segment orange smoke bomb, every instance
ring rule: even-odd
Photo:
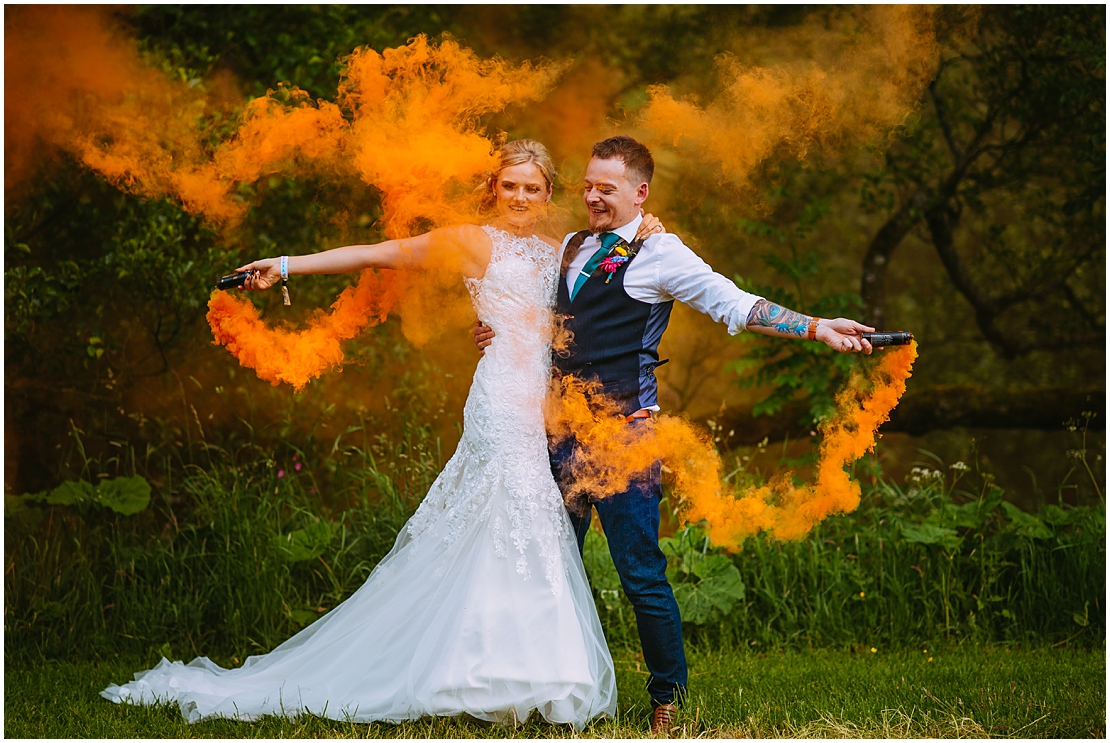
[[[674,493],[683,519],[695,523],[705,521],[712,542],[738,550],[748,536],[767,531],[777,539],[797,539],[808,533],[815,524],[833,514],[852,512],[860,503],[860,487],[843,469],[874,447],[879,426],[886,421],[905,390],[917,352],[916,342],[889,352],[865,375],[855,374],[838,396],[835,415],[820,425],[822,437],[815,483],[796,486],[790,473],[782,473],[765,486],[738,492],[722,480],[722,461],[708,436],[681,418],[660,414],[651,425],[628,425],[613,403],[606,401],[597,386],[567,376],[555,384],[548,398],[546,415],[550,434],[556,439],[573,436],[580,445],[571,466],[573,479],[563,492],[569,503],[583,496],[604,497],[627,490],[632,479],[659,461],[674,478]]]
[[[310,320],[308,328],[298,332],[268,327],[262,320],[253,304],[249,300],[235,298],[231,293],[217,290],[211,294],[207,317],[217,344],[226,346],[244,367],[254,369],[259,377],[275,385],[285,382],[299,392],[312,379],[342,362],[343,354],[340,342],[356,336],[364,327],[382,323],[398,299],[394,272],[376,272],[368,270],[363,272],[357,284],[344,290],[333,305],[330,315],[320,311]]]

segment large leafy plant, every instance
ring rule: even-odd
[[[661,538],[659,543],[668,560],[667,578],[672,586],[683,621],[698,625],[705,625],[720,621],[745,597],[745,587],[738,570],[727,555],[712,547],[703,531],[695,526],[688,526],[673,536]],[[609,553],[607,540],[601,532],[591,529],[586,538],[583,560],[599,606],[609,615],[622,614],[628,602],[623,593],[619,577]]]
[[[673,588],[683,621],[699,625],[704,625],[719,621],[733,609],[737,603],[745,598],[745,587],[740,573],[729,556],[711,547],[708,537],[697,526],[688,526],[673,536],[660,539],[660,546],[668,558],[667,577]]]

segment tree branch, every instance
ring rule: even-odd
[[[1034,340],[1024,340],[1012,333],[1003,332],[995,324],[998,315],[1009,306],[1024,298],[1020,292],[1013,292],[1000,298],[990,296],[980,289],[961,260],[955,247],[952,232],[958,216],[948,205],[941,204],[927,211],[925,217],[935,248],[955,287],[968,300],[975,312],[977,325],[985,338],[1008,360],[1035,350],[1054,350],[1103,343],[1105,339],[1104,332],[1063,338],[1057,334],[1046,335],[1042,332],[1036,335]]]
[[[1067,281],[1063,282],[1062,290],[1067,300],[1076,310],[1092,329],[1100,330],[1105,330],[1104,322],[1100,325],[1097,317],[1086,306],[1081,300]]]
[[[945,105],[936,90],[936,84],[939,78],[939,75],[929,84],[928,88],[942,133],[952,155],[954,163],[959,163],[963,158],[963,154],[954,139],[947,117],[947,111]]]

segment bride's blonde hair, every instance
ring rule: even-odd
[[[524,139],[505,142],[499,153],[500,159],[498,170],[487,175],[481,187],[483,194],[480,210],[484,212],[492,208],[496,201],[495,186],[498,174],[505,168],[531,162],[541,171],[549,190],[553,188],[556,175],[556,170],[549,152],[543,144],[533,139]]]

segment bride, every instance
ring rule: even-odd
[[[430,715],[450,716],[465,713],[486,721],[525,720],[534,709],[547,721],[583,727],[592,718],[617,711],[614,669],[562,498],[550,472],[542,406],[550,375],[551,315],[558,279],[557,242],[532,232],[552,195],[554,170],[549,154],[539,142],[521,139],[504,145],[499,170],[489,181],[496,217],[491,225],[446,228],[410,239],[344,247],[312,255],[255,261],[238,269],[254,271],[245,288],[261,291],[294,274],[335,273],[371,269],[453,265],[462,272],[478,315],[499,337],[480,359],[464,409],[464,428],[458,448],[388,553],[353,596],[266,655],[249,657],[241,667],[226,670],[203,656],[187,664],[165,660],[121,686],[112,685],[100,693],[111,701],[144,704],[176,701],[189,722],[218,716],[248,720],[264,715],[312,714],[339,720],[400,722]]]

